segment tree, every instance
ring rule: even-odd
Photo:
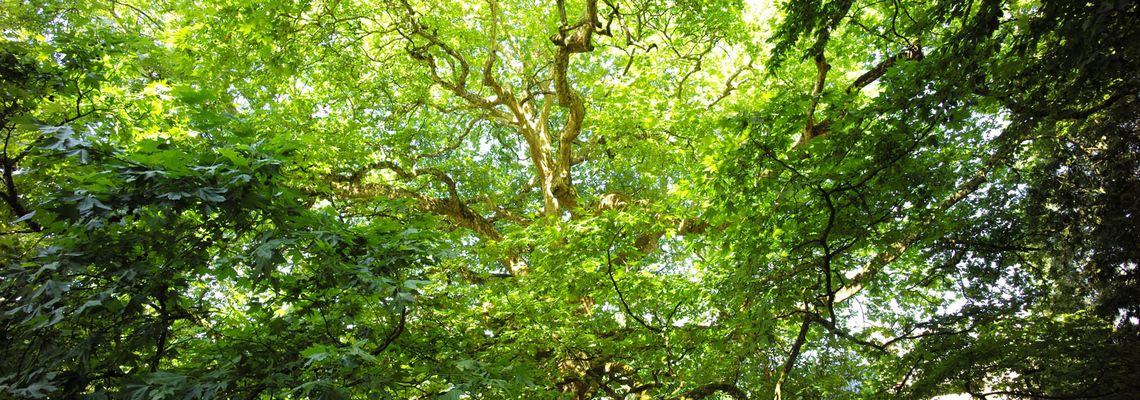
[[[1126,398],[1138,390],[1135,202],[1139,160],[1137,8],[1132,2],[798,1],[772,5],[757,2],[608,0],[391,2],[105,1],[82,4],[61,0],[3,5],[3,135],[4,219],[0,390],[13,397],[358,398],[927,398],[945,394],[1039,398]]]

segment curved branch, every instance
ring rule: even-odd
[[[398,30],[408,42],[410,46],[407,51],[412,58],[426,64],[434,82],[449,90],[472,106],[490,112],[493,117],[508,124],[515,124],[510,115],[496,107],[504,103],[501,98],[493,99],[487,99],[467,89],[467,82],[471,68],[469,61],[453,47],[423,26],[415,17],[415,11],[406,0],[401,2],[403,6],[405,15],[404,19],[409,28],[409,33]],[[434,47],[438,49],[452,61],[448,63],[451,67],[452,80],[445,79],[438,74],[439,65],[435,57],[429,50]],[[414,39],[418,37],[428,43],[417,46]]]
[[[747,394],[741,389],[733,384],[721,383],[712,383],[703,385],[686,392],[679,397],[680,400],[701,400],[718,392],[722,392],[737,400],[748,400]]]
[[[345,180],[354,187],[355,193],[348,193],[347,196],[357,198],[378,196],[390,198],[405,198],[414,199],[420,209],[449,219],[458,226],[472,230],[481,238],[492,241],[502,240],[502,235],[492,221],[468,207],[468,202],[463,200],[458,192],[457,183],[443,171],[431,168],[416,168],[409,170],[391,161],[377,161],[351,174]],[[383,185],[359,185],[365,172],[375,169],[384,169],[392,171],[402,180],[410,181],[422,176],[429,176],[444,184],[449,196],[445,198],[431,197],[411,190]],[[524,264],[517,256],[510,256],[501,262],[512,275]],[[369,186],[364,191],[360,186]]]
[[[407,305],[401,308],[400,320],[398,321],[397,325],[380,346],[370,353],[374,356],[378,355],[384,351],[403,333],[405,329],[408,311]]]
[[[750,57],[748,63],[738,68],[726,81],[724,89],[720,95],[706,106],[706,110],[711,110],[711,108],[729,96],[737,88],[735,80],[746,71],[751,71],[754,69],[753,65],[753,61]]]
[[[810,103],[806,113],[807,120],[804,131],[799,141],[795,146],[798,147],[805,144],[815,137],[820,136],[827,130],[828,122],[824,122],[817,124],[815,120],[815,113],[824,90],[827,75],[831,67],[821,49],[816,55],[814,59],[817,71],[817,76],[812,89]]]
[[[32,232],[39,232],[43,230],[43,227],[29,217],[30,212],[23,204],[20,200],[20,196],[15,182],[15,178],[14,174],[17,169],[17,163],[29,154],[32,148],[30,145],[14,157],[9,157],[9,145],[13,129],[7,126],[9,121],[4,120],[0,128],[7,131],[4,141],[3,147],[3,151],[0,155],[0,166],[4,187],[0,192],[0,196],[8,206],[14,216],[18,221],[22,220]]]
[[[613,275],[613,264],[611,252],[612,242],[611,245],[607,247],[606,252],[607,270],[607,274],[612,284],[612,286],[617,293],[619,300],[623,307],[626,314],[637,322],[642,326],[651,331],[657,333],[661,333],[662,329],[650,325],[640,317],[633,313],[618,285]]]
[[[597,27],[597,0],[587,0],[584,13],[579,21],[572,27],[563,27],[551,39],[559,49],[555,55],[553,72],[555,96],[560,106],[568,110],[567,120],[559,135],[558,146],[558,155],[553,176],[554,180],[551,190],[562,208],[573,209],[576,205],[577,194],[571,182],[570,168],[573,163],[572,148],[574,142],[580,134],[586,112],[584,100],[572,87],[568,77],[570,58],[572,54],[593,51],[592,36]]]

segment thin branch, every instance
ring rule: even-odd
[[[725,84],[725,88],[719,96],[706,106],[706,110],[710,110],[714,106],[724,99],[731,95],[731,94],[737,87],[734,81],[744,72],[753,70],[753,61],[750,57],[748,63],[738,68],[727,80]]]
[[[400,319],[397,325],[380,346],[370,353],[374,356],[378,355],[383,352],[403,333],[405,329],[408,311],[407,306],[403,306],[401,309]]]
[[[613,265],[611,252],[611,248],[613,244],[611,240],[611,243],[606,250],[607,274],[612,285],[617,294],[626,314],[627,315],[632,318],[642,326],[651,331],[657,333],[661,333],[662,329],[650,325],[632,311],[623,294],[621,291],[613,274]]]
[[[427,158],[436,158],[451,153],[460,147],[466,138],[477,124],[481,121],[487,120],[482,116],[469,121],[463,132],[453,141],[451,143],[435,152],[418,154],[412,158],[416,161]]]
[[[775,387],[774,395],[776,400],[782,400],[782,389],[783,385],[786,381],[787,377],[793,369],[803,346],[806,340],[806,336],[811,326],[811,313],[805,315],[796,339],[793,344],[789,356],[784,365]]]
[[[688,391],[681,395],[678,399],[687,400],[701,400],[718,392],[724,393],[737,400],[748,400],[747,394],[741,389],[733,384],[723,383],[713,383],[703,385]]]
[[[831,199],[831,193],[826,191],[821,187],[816,187],[821,194],[828,209],[828,219],[827,224],[820,236],[819,242],[824,252],[823,265],[823,272],[825,276],[826,292],[826,305],[832,325],[836,320],[836,316],[834,308],[835,293],[833,289],[832,276],[832,258],[836,255],[830,246],[829,237],[836,223],[837,211]]]
[[[677,99],[681,99],[686,84],[693,75],[702,70],[703,59],[715,48],[715,41],[706,47],[699,54],[682,57],[683,59],[693,61],[694,63],[693,68],[684,74],[677,84],[674,95]]]
[[[840,303],[853,296],[864,288],[868,281],[876,275],[878,271],[898,258],[912,245],[925,237],[928,229],[951,208],[979,189],[988,179],[990,172],[1012,152],[1019,142],[1012,137],[1005,137],[1017,135],[1008,131],[998,138],[999,144],[997,149],[975,172],[971,178],[927,212],[923,219],[911,227],[901,238],[890,244],[882,251],[877,254],[860,269],[847,285],[839,290],[836,296],[835,302]]]
[[[1003,396],[1010,396],[1033,399],[1056,400],[1081,399],[1091,399],[1111,396],[1119,393],[1119,390],[1113,390],[1108,392],[1096,395],[1047,395],[1035,392],[1013,391],[994,391],[982,393],[971,392],[971,395],[984,398],[988,396],[998,395]]]
[[[125,2],[111,0],[111,4],[124,6],[144,17],[146,19],[155,27],[161,29],[163,28],[163,24],[159,21],[147,13],[137,7]]]

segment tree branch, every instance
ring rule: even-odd
[[[385,351],[404,331],[405,329],[408,311],[407,305],[401,308],[400,318],[397,325],[380,346],[370,353],[374,356],[378,355]]]
[[[632,318],[642,326],[651,331],[657,333],[661,333],[662,329],[650,325],[640,317],[634,313],[632,311],[620,289],[613,274],[613,263],[611,254],[612,240],[606,251],[607,274],[615,290],[627,316]]]
[[[688,391],[681,395],[678,400],[701,400],[718,392],[724,393],[737,400],[748,400],[747,394],[741,389],[734,385],[726,383],[710,383],[698,387]]]
[[[814,59],[817,71],[816,79],[812,89],[810,103],[806,113],[806,123],[804,131],[795,147],[801,146],[807,143],[815,137],[820,136],[827,130],[828,124],[826,121],[817,125],[815,119],[815,113],[824,90],[827,74],[831,67],[827,62],[822,49],[816,54]]]
[[[706,110],[710,110],[714,106],[724,99],[728,97],[737,87],[734,81],[744,72],[753,70],[753,61],[750,57],[748,63],[740,67],[726,80],[725,87],[721,94],[713,101],[706,106]]]
[[[408,198],[416,200],[417,206],[422,210],[445,217],[458,226],[469,229],[485,240],[498,241],[502,239],[502,235],[491,220],[472,210],[460,196],[456,182],[444,172],[433,168],[415,168],[410,170],[390,161],[377,161],[348,176],[346,182],[354,187],[355,193],[345,193],[346,197],[368,197],[379,196],[391,198]],[[443,198],[431,197],[406,189],[382,185],[370,185],[372,190],[360,190],[363,173],[376,169],[384,169],[392,171],[402,180],[411,181],[424,176],[429,176],[445,185],[449,197]],[[513,276],[526,266],[517,255],[509,255],[500,262]]]
[[[593,51],[592,36],[597,27],[597,0],[586,0],[585,9],[580,20],[572,27],[563,26],[551,39],[558,49],[555,55],[553,73],[555,95],[559,106],[568,110],[567,119],[559,135],[558,144],[558,153],[550,192],[558,201],[558,207],[573,210],[576,206],[577,193],[571,182],[570,168],[573,164],[572,151],[573,144],[581,132],[586,111],[584,100],[572,87],[568,77],[571,54]],[[559,1],[559,7],[564,10],[564,6]]]
[[[19,198],[19,194],[15,182],[14,174],[17,167],[17,163],[32,152],[30,146],[26,148],[13,158],[9,156],[9,147],[13,130],[7,126],[8,122],[6,119],[0,128],[6,131],[3,147],[3,152],[0,156],[0,164],[4,187],[4,191],[0,191],[0,195],[8,206],[15,218],[19,219],[26,216],[30,213],[21,202]],[[35,232],[43,231],[43,227],[33,220],[29,218],[24,220],[29,229]]]
[[[776,400],[782,400],[782,389],[787,377],[793,369],[796,362],[801,351],[802,347],[806,340],[806,336],[810,328],[812,319],[811,318],[811,313],[805,315],[796,339],[793,344],[788,358],[785,363],[776,384],[774,395]]]
[[[993,153],[973,175],[969,180],[927,212],[924,218],[907,230],[900,239],[886,246],[886,249],[877,254],[861,268],[845,287],[839,289],[835,298],[835,303],[840,303],[850,298],[863,289],[869,280],[873,278],[878,271],[898,258],[912,245],[925,237],[927,231],[945,212],[976,191],[988,180],[988,174],[1013,151],[1019,142],[1013,137],[1008,137],[1004,134],[995,139],[1000,142],[997,150]]]
[[[871,69],[863,73],[854,81],[850,85],[846,90],[848,94],[859,91],[868,85],[876,81],[880,78],[901,58],[905,60],[920,60],[924,58],[924,54],[920,45],[916,43],[909,46],[905,49],[896,54],[890,56]]]

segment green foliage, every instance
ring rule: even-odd
[[[0,398],[287,398],[598,399],[930,398],[946,395],[1025,398],[1131,398],[1140,372],[1140,249],[1135,241],[1140,190],[1139,7],[1130,1],[725,1],[563,0],[542,3],[513,1],[110,1],[7,1],[0,5],[0,221]]]

